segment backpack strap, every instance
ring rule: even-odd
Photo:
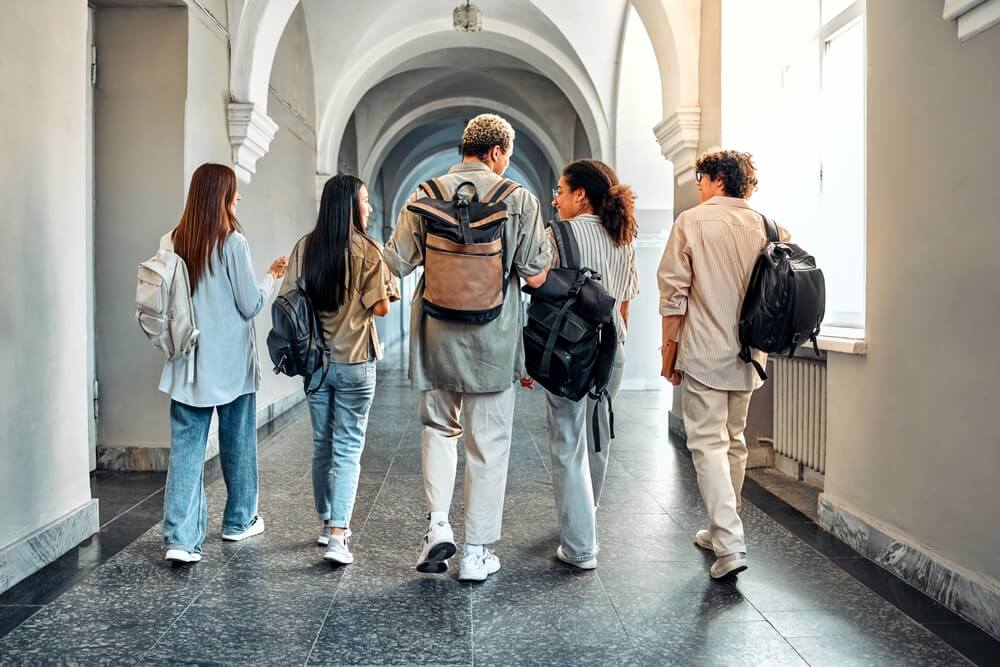
[[[738,358],[745,363],[749,363],[752,364],[759,377],[763,381],[767,381],[768,377],[763,367],[752,356],[750,347],[746,345],[742,345]],[[793,354],[794,352],[794,346],[793,348]]]
[[[766,237],[769,243],[776,243],[780,242],[780,237],[776,225],[762,214],[760,214],[762,218],[764,231]]]
[[[431,178],[419,184],[418,188],[425,193],[427,197],[438,199],[445,199],[444,194],[444,189],[438,178]]]
[[[597,364],[596,362],[595,368],[604,366],[611,369],[606,378],[602,378],[599,384],[595,384],[588,393],[589,397],[597,402],[594,409],[592,420],[592,428],[595,452],[601,452],[599,415],[601,401],[606,400],[608,404],[609,432],[610,439],[615,439],[613,406],[608,386],[613,369],[614,358],[617,353],[618,340],[616,328],[613,323],[602,325]]]
[[[483,203],[494,204],[503,201],[508,197],[516,190],[521,187],[520,184],[508,179],[502,179],[490,189],[482,199]]]
[[[576,239],[569,222],[560,220],[552,220],[551,226],[559,254],[560,263],[563,268],[580,268],[580,252]]]

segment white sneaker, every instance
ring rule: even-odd
[[[714,552],[714,549],[709,529],[702,529],[696,532],[694,539],[694,544],[700,548]]]
[[[331,531],[331,526],[324,525],[321,530],[321,534],[318,536],[316,541],[318,545],[326,546],[330,543]],[[352,531],[348,528],[347,528],[344,535],[345,539],[352,537]]]
[[[488,576],[500,570],[500,561],[494,552],[487,549],[481,554],[464,554],[461,560],[460,567],[459,580],[464,581],[484,581]]]
[[[222,539],[226,541],[240,541],[264,532],[265,528],[263,519],[258,515],[251,524],[244,531],[237,533],[231,533],[223,532]]]
[[[583,570],[592,570],[597,568],[597,561],[596,557],[585,561],[576,561],[569,558],[565,553],[561,545],[557,547],[556,554],[557,559],[567,564]]]
[[[431,525],[422,542],[421,549],[416,568],[419,572],[432,573],[445,573],[448,568],[447,562],[457,551],[453,533],[449,523],[444,520]]]
[[[716,559],[710,569],[710,576],[714,579],[718,580],[745,571],[748,567],[748,562],[745,553],[741,552],[730,554]]]
[[[330,537],[328,548],[323,556],[324,560],[335,564],[344,565],[353,563],[354,559],[353,555],[348,548],[345,540],[335,537]]]
[[[192,563],[199,562],[202,558],[202,554],[195,552],[190,552],[180,549],[168,549],[165,553],[164,560],[180,563]]]

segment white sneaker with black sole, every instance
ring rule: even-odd
[[[740,552],[720,557],[713,563],[710,569],[710,576],[714,579],[719,580],[727,577],[732,576],[744,571],[748,568],[748,563],[746,553]]]
[[[331,527],[324,525],[321,530],[321,532],[316,541],[319,546],[326,546],[329,544],[331,535]],[[352,535],[352,531],[348,528],[345,532],[344,537],[349,539]]]
[[[231,533],[223,532],[222,539],[226,541],[230,541],[234,542],[243,540],[254,536],[263,533],[265,529],[264,520],[258,515],[251,524],[245,529],[238,533]]]
[[[500,562],[495,553],[487,549],[480,554],[464,554],[461,560],[459,576],[459,581],[483,581],[490,575],[500,570]]]
[[[354,559],[353,555],[347,547],[346,540],[336,537],[330,537],[327,549],[323,556],[324,560],[334,564],[345,565],[353,563]]]
[[[707,529],[702,529],[696,532],[694,539],[694,544],[700,548],[714,552],[710,531]]]
[[[199,562],[202,558],[202,554],[195,552],[190,552],[180,549],[168,549],[165,553],[164,560],[176,563],[192,563]]]
[[[426,573],[445,573],[448,568],[448,561],[457,551],[453,532],[448,522],[441,521],[431,525],[423,540],[416,567],[418,571]]]

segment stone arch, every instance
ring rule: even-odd
[[[548,160],[552,169],[557,172],[567,158],[561,154],[555,144],[538,123],[514,107],[484,98],[474,97],[454,97],[434,101],[411,110],[381,132],[381,136],[367,158],[361,171],[361,178],[367,182],[371,182],[376,174],[379,167],[391,150],[396,140],[418,125],[429,116],[452,107],[476,107],[492,110],[511,119],[523,127],[530,133],[531,138],[543,152]]]
[[[539,44],[538,36],[518,26],[501,21],[491,21],[488,30],[474,35],[441,30],[439,21],[431,21],[414,25],[402,32],[391,35],[367,51],[369,58],[357,62],[340,80],[328,97],[319,120],[319,170],[329,172],[335,169],[339,145],[350,115],[370,87],[370,82],[380,81],[415,57],[453,47],[468,47],[503,52],[512,52],[554,83],[567,97],[579,116],[596,157],[608,154],[611,149],[607,118],[589,76],[579,65],[556,48],[546,49],[544,44]]]

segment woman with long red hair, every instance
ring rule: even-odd
[[[284,277],[288,258],[276,258],[261,283],[257,284],[248,244],[235,215],[239,195],[235,174],[229,166],[203,163],[192,175],[185,207],[178,226],[161,241],[161,247],[171,248],[184,260],[189,276],[195,322],[200,332],[194,354],[166,361],[158,388],[170,396],[171,449],[165,493],[163,529],[167,561],[199,562],[206,533],[207,513],[203,475],[207,441],[213,412],[218,412],[219,458],[228,493],[222,524],[222,539],[235,542],[264,532],[263,519],[257,515],[258,491],[255,393],[259,386],[260,374],[253,322],[272,292],[275,280]]]

